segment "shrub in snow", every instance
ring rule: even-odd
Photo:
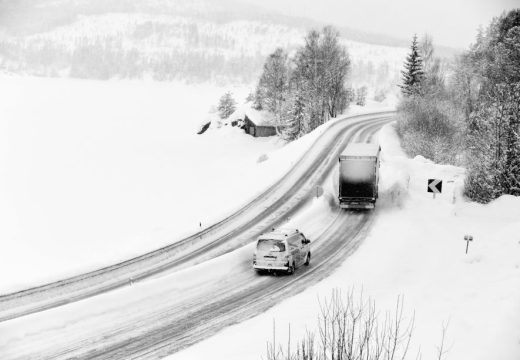
[[[260,163],[265,161],[268,160],[268,156],[266,154],[262,154],[257,160],[257,163]]]
[[[330,297],[320,301],[320,313],[318,317],[318,328],[317,335],[308,331],[303,339],[297,339],[293,347],[290,342],[285,346],[276,344],[275,329],[273,329],[273,340],[267,344],[266,360],[280,360],[284,359],[301,360],[315,359],[320,360],[375,359],[393,360],[398,359],[406,359],[411,339],[414,322],[414,316],[407,318],[403,313],[403,298],[399,297],[393,314],[388,313],[381,319],[372,300],[365,301],[361,298],[356,302],[353,290],[343,297],[340,291],[335,290]]]
[[[367,96],[368,90],[366,86],[362,86],[356,90],[356,105],[361,106],[365,106],[366,102],[366,98]]]
[[[251,91],[247,96],[245,99],[245,103],[247,103],[254,102],[255,100],[255,96],[253,92]]]
[[[233,97],[231,92],[227,92],[220,98],[219,103],[217,107],[218,113],[221,119],[227,119],[236,109],[236,105],[237,103]]]
[[[409,156],[413,157],[421,155],[438,163],[453,164],[457,164],[458,159],[457,155],[461,152],[462,132],[459,119],[460,115],[447,100],[418,97],[410,97],[402,100],[398,108],[398,112],[397,131],[402,141],[403,148]]]
[[[374,96],[374,100],[378,102],[383,102],[386,98],[386,92],[384,90],[380,89],[378,90],[377,90]]]

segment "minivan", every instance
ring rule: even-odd
[[[298,229],[282,229],[274,230],[273,231],[260,235],[256,243],[255,252],[253,256],[253,267],[258,273],[266,272],[284,271],[289,274],[293,274],[295,270],[302,265],[309,265],[311,257],[310,242]]]

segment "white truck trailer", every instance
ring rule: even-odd
[[[350,209],[371,209],[375,207],[375,203],[378,196],[379,167],[380,163],[380,154],[381,150],[380,145],[364,143],[350,143],[339,156],[339,203],[341,208]]]

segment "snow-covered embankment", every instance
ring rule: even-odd
[[[409,317],[415,311],[415,327],[410,353],[412,359],[420,349],[423,359],[435,359],[441,340],[443,325],[447,328],[445,343],[445,358],[458,359],[518,359],[520,355],[520,240],[520,199],[504,196],[488,205],[480,205],[466,201],[461,195],[464,173],[462,168],[435,164],[424,158],[408,159],[402,151],[392,125],[384,127],[378,136],[383,150],[380,190],[376,219],[369,235],[359,249],[328,279],[272,308],[263,315],[226,329],[209,339],[171,357],[177,359],[201,358],[208,354],[218,354],[217,358],[235,359],[258,358],[265,355],[265,342],[271,338],[273,319],[276,319],[278,344],[285,344],[289,322],[293,341],[307,330],[316,328],[316,318],[319,311],[317,298],[329,295],[332,289],[354,290],[374,299],[380,312],[393,309],[398,296],[403,294],[405,309]],[[443,192],[434,198],[426,190],[428,178],[443,179]],[[300,217],[310,219],[313,211],[326,211],[327,207],[316,204]],[[465,234],[471,234],[474,239],[465,255]],[[327,192],[333,191],[331,179]],[[326,202],[328,198],[324,197],[315,202]]]

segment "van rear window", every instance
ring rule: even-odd
[[[285,245],[283,241],[270,239],[261,239],[258,241],[257,248],[258,250],[262,251],[281,252],[285,251]]]

